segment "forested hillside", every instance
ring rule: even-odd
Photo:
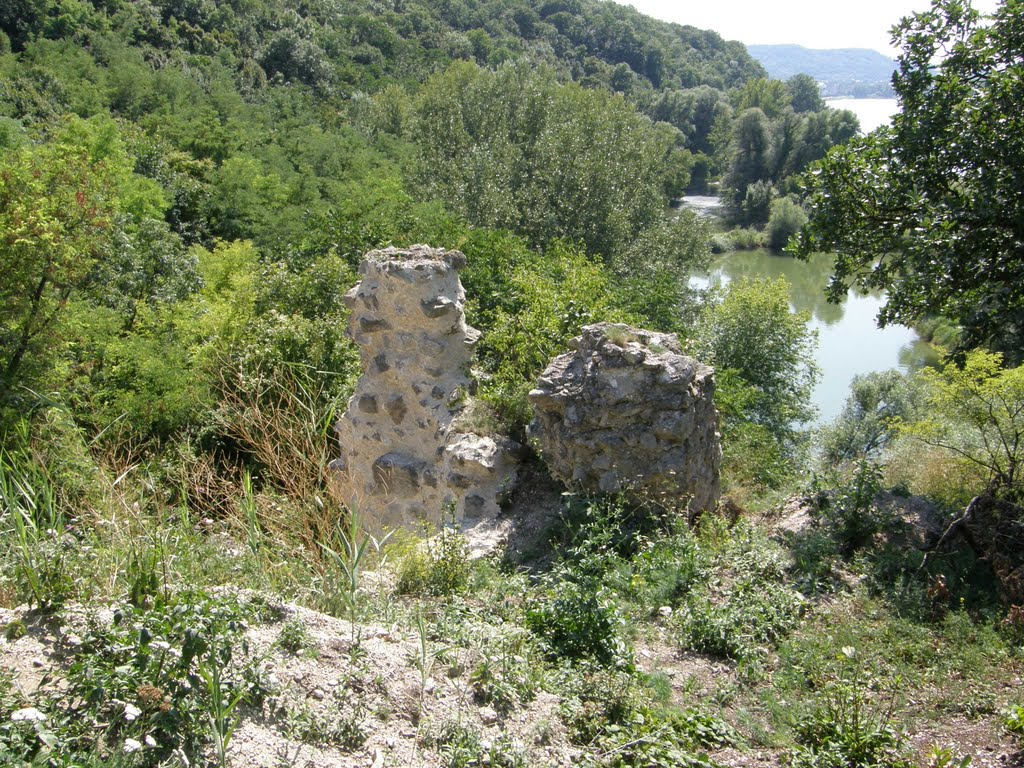
[[[488,398],[506,422],[523,423],[523,392],[543,361],[603,306],[662,329],[682,330],[692,312],[685,274],[708,258],[707,234],[694,217],[669,213],[668,200],[725,172],[738,210],[751,183],[759,190],[761,208],[744,219],[764,223],[772,199],[790,176],[846,135],[805,82],[771,83],[743,48],[710,32],[658,22],[610,2],[396,4],[393,8],[366,3],[17,1],[0,9],[0,137],[6,282],[2,326],[3,403],[20,411],[52,391],[87,431],[142,444],[209,427],[226,391],[258,370],[305,370],[317,380],[316,390],[343,396],[354,358],[341,330],[340,295],[362,253],[384,244],[420,241],[467,250],[473,319],[487,333],[481,355]],[[591,270],[592,294],[545,296],[542,349],[532,349],[500,322],[536,300],[536,274],[560,274],[577,261],[572,280]],[[751,171],[746,125],[753,120],[761,130]]]
[[[854,48],[818,50],[796,45],[751,45],[749,51],[765,68],[772,78],[787,79],[797,74],[807,74],[823,84],[822,90],[825,96],[880,97],[891,97],[893,93],[890,82],[896,65],[892,59],[872,49]]]

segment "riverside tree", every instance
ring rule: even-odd
[[[879,316],[880,324],[911,324],[929,315],[941,315],[961,325],[963,349],[985,344],[1004,352],[1009,362],[1021,361],[1024,326],[1024,170],[1024,65],[1020,56],[1024,37],[1024,1],[1003,0],[991,18],[984,19],[963,0],[935,0],[930,10],[910,16],[894,28],[894,38],[903,46],[893,84],[902,109],[892,123],[833,151],[804,178],[810,221],[798,238],[796,253],[837,252],[829,294],[838,301],[851,285],[887,291],[888,298]]]
[[[778,487],[792,468],[802,443],[800,425],[813,419],[817,412],[810,399],[818,377],[818,369],[813,359],[818,334],[808,327],[808,313],[795,313],[790,309],[788,284],[781,278],[777,280],[742,280],[728,285],[720,300],[709,303],[701,316],[691,351],[715,367],[718,386],[716,400],[723,416],[723,441],[726,463],[751,475],[747,479],[761,485]]]

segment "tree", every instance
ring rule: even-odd
[[[767,229],[769,246],[772,250],[779,251],[783,250],[787,244],[791,236],[798,232],[807,220],[806,214],[800,204],[788,197],[772,200]]]
[[[770,120],[779,117],[790,104],[791,98],[791,92],[782,81],[763,78],[754,78],[745,82],[742,87],[733,92],[732,99],[734,107],[738,113],[753,108],[760,108]]]
[[[75,120],[49,142],[0,153],[0,260],[5,278],[0,283],[0,385],[5,391],[21,378],[22,368],[28,361],[41,365],[50,335],[74,291],[80,290],[109,242],[118,207],[115,173],[122,157],[116,138],[98,132],[91,142],[83,141],[85,122]]]
[[[738,212],[746,196],[748,186],[756,182],[764,180],[770,183],[771,179],[772,136],[770,123],[761,109],[754,107],[743,112],[733,125],[730,164],[723,180],[722,199],[734,212]]]
[[[678,132],[661,130],[620,96],[558,83],[552,71],[520,63],[489,71],[464,61],[429,79],[415,99],[411,132],[420,149],[417,181],[423,194],[440,198],[474,225],[510,229],[538,244],[559,236],[584,241],[589,251],[608,257],[626,248],[641,232],[661,222],[667,203],[663,187],[666,158],[675,147]],[[682,154],[676,160],[677,167],[688,159]]]
[[[915,379],[895,370],[866,373],[855,376],[850,386],[850,393],[840,415],[830,424],[822,429],[820,435],[824,461],[832,465],[863,458],[876,459],[898,435],[900,423],[913,421],[920,410],[920,388]]]
[[[838,301],[851,285],[884,290],[889,294],[878,322],[911,324],[929,315],[941,315],[963,326],[961,350],[987,344],[1003,351],[1012,363],[1024,357],[1024,139],[1024,65],[1020,62],[1024,36],[1024,5],[1018,0],[1004,0],[990,19],[983,20],[964,0],[934,0],[931,10],[905,18],[893,31],[902,48],[893,82],[901,107],[890,128],[881,128],[830,153],[824,161],[804,177],[810,220],[795,249],[801,256],[824,250],[837,252],[829,295]]]
[[[793,111],[798,113],[823,111],[825,104],[821,97],[817,82],[809,75],[800,73],[792,76],[785,82],[786,88],[790,95],[790,103]]]
[[[932,388],[928,397],[929,417],[906,426],[903,431],[929,445],[946,449],[987,472],[990,478],[992,492],[1020,502],[1023,490],[1021,473],[1024,468],[1024,366],[1004,370],[1001,355],[977,349],[967,355],[962,368],[950,363],[940,372],[925,368],[920,374]]]
[[[791,445],[796,437],[797,424],[812,419],[816,410],[809,400],[819,373],[812,357],[817,342],[816,333],[807,327],[808,314],[791,312],[789,298],[789,289],[784,279],[773,281],[740,281],[729,285],[721,302],[710,304],[698,325],[697,351],[699,358],[714,366],[721,374],[729,370],[752,389],[737,415],[767,429],[780,445]]]

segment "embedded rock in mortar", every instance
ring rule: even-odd
[[[585,327],[581,336],[572,341],[576,351],[554,358],[529,395],[536,419],[530,430],[539,442],[545,462],[554,476],[573,489],[610,493],[627,492],[634,497],[668,505],[686,505],[692,514],[714,508],[720,495],[719,471],[721,458],[717,413],[712,400],[714,388],[713,370],[682,353],[677,337],[616,324],[603,323]]]
[[[349,332],[360,349],[363,373],[343,415],[336,425],[342,457],[334,462],[334,484],[342,499],[360,514],[366,526],[381,531],[425,521],[442,524],[446,506],[453,505],[457,521],[495,516],[499,511],[497,499],[514,480],[515,473],[510,444],[487,437],[458,432],[453,423],[466,404],[471,382],[468,371],[479,332],[464,323],[464,295],[457,271],[466,264],[462,253],[415,245],[406,251],[390,248],[368,253],[358,268],[363,279],[344,296],[351,311]]]

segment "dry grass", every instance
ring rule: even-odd
[[[275,371],[273,376],[245,376],[236,369],[225,369],[220,384],[219,428],[221,432],[235,443],[238,453],[253,465],[253,486],[259,523],[266,533],[296,537],[314,553],[318,550],[318,542],[328,541],[345,509],[331,493],[329,462],[335,457],[333,431],[337,402],[331,395],[323,378],[312,375],[304,368],[294,367]],[[227,514],[236,514],[241,491],[237,484]]]

